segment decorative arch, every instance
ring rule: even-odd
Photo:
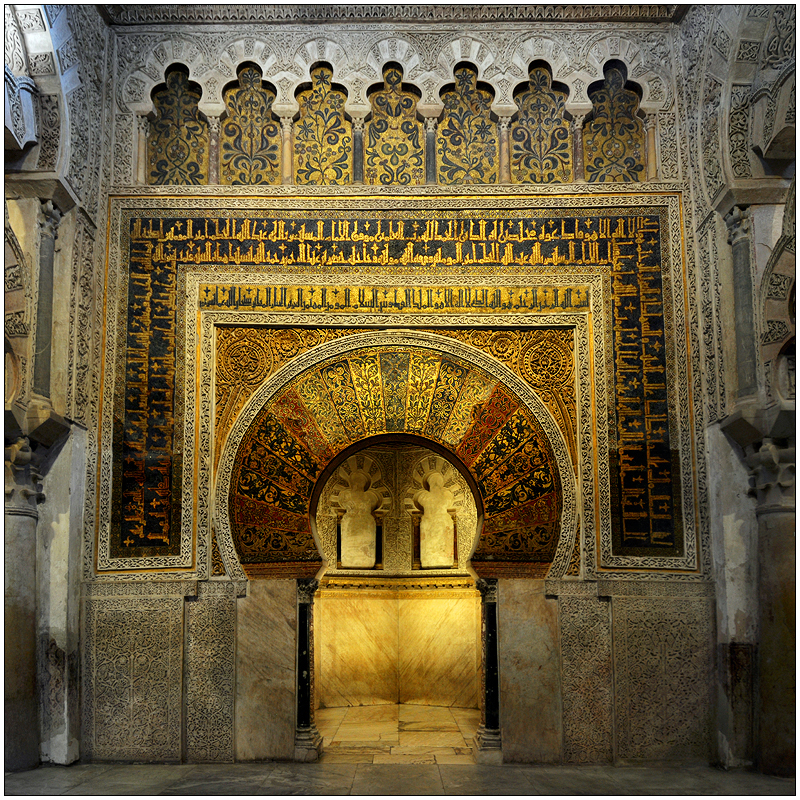
[[[567,448],[557,425],[540,398],[510,370],[474,348],[435,334],[411,331],[386,331],[358,334],[322,345],[293,360],[259,387],[234,424],[220,456],[215,495],[215,530],[229,575],[240,577],[309,577],[323,566],[310,524],[312,496],[333,465],[364,441],[378,437],[411,435],[463,464],[476,488],[484,517],[483,535],[473,557],[473,565],[483,576],[544,576],[553,562],[568,562],[577,520],[576,487]]]

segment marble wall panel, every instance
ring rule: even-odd
[[[83,717],[83,757],[88,760],[137,761],[181,761],[182,666],[183,652],[183,597],[155,597],[111,596],[85,599],[83,667],[84,680]]]
[[[712,599],[705,597],[630,597],[613,597],[612,603],[617,753],[618,760],[684,760],[708,763],[711,753],[711,695],[714,636]]]
[[[480,600],[476,591],[458,592],[432,592],[402,593],[398,602],[399,630],[399,703],[478,708],[479,698],[478,672],[480,661]]]
[[[544,596],[544,580],[524,580],[500,579],[498,589],[498,633],[500,688],[500,718],[504,762],[560,763],[562,748],[562,706],[559,661],[559,639],[557,602]]]
[[[314,606],[315,650],[318,668],[316,679],[317,702],[322,707],[354,706],[398,703],[398,600],[395,592],[321,590],[317,595]]]
[[[567,763],[609,763],[613,755],[613,683],[611,649],[611,619],[609,602],[596,597],[562,596],[558,600],[559,612],[561,656],[561,676],[563,703],[564,759]]]
[[[235,633],[236,615],[235,584],[226,581],[201,584],[199,597],[187,601],[186,680],[186,731],[187,761],[192,762],[232,762],[234,758]]]
[[[258,580],[249,582],[248,597],[237,599],[236,688],[235,749],[236,761],[293,758],[296,713],[295,680],[297,602],[296,580]]]

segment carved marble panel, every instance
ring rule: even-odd
[[[611,648],[611,626],[610,603],[596,597],[563,596],[559,595],[559,620],[561,647],[561,685],[563,696],[564,761],[568,763],[609,763],[612,759],[613,731],[613,682]]]
[[[234,758],[234,698],[236,598],[235,585],[228,581],[201,583],[198,598],[187,601],[186,678],[186,734],[187,760],[191,762],[232,762]]]
[[[708,763],[711,743],[711,696],[714,632],[712,599],[699,597],[615,597],[612,602],[614,657],[617,758],[630,760],[682,759]]]
[[[181,761],[182,658],[183,654],[183,596],[144,597],[109,596],[86,598],[84,602],[83,685],[83,756],[88,760],[109,761]]]

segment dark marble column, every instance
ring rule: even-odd
[[[42,203],[42,218],[40,226],[39,274],[37,308],[37,321],[33,375],[33,392],[43,398],[50,398],[51,351],[52,339],[53,295],[53,277],[55,246],[58,226],[61,219],[61,213],[50,200]]]
[[[747,461],[751,469],[752,491],[757,500],[758,536],[759,632],[757,688],[756,698],[757,742],[756,762],[759,770],[766,773],[794,777],[796,728],[795,711],[796,620],[795,567],[795,442],[767,439],[748,449]]]
[[[27,438],[20,437],[5,447],[4,459],[5,475],[4,539],[5,549],[5,640],[5,770],[29,769],[38,765],[40,756],[38,704],[36,689],[37,640],[36,625],[36,535],[38,516],[37,505],[44,499],[39,482],[42,478],[33,467],[33,455]]]
[[[476,585],[481,595],[482,645],[482,689],[481,722],[474,741],[474,746],[477,763],[502,764],[502,744],[500,728],[500,711],[497,604],[498,596],[498,579],[478,579]]]
[[[751,222],[749,210],[735,205],[725,218],[728,231],[728,240],[732,247],[733,263],[733,286],[735,302],[734,319],[736,342],[737,370],[737,400],[756,395],[758,390],[757,373],[757,342],[755,332],[751,267]]]
[[[364,148],[363,144],[364,126],[364,118],[353,118],[353,184],[363,184],[364,168]]]
[[[436,130],[437,122],[436,118],[425,118],[425,168],[426,184],[437,184],[436,163]]]
[[[320,755],[322,741],[314,720],[313,671],[313,596],[319,584],[316,579],[297,579],[298,612],[297,635],[297,709],[294,760],[303,762],[316,761]]]

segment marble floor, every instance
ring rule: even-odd
[[[316,724],[323,738],[323,752],[321,763],[394,764],[474,764],[470,743],[480,722],[480,710],[403,704],[317,709]]]
[[[738,771],[727,772],[707,767],[646,768],[620,767],[524,766],[519,765],[327,763],[251,763],[200,765],[133,765],[77,764],[69,766],[43,766],[30,771],[5,774],[5,795],[76,795],[80,796],[157,795],[466,795],[594,795],[606,796],[647,795],[678,796],[687,795],[768,795],[795,796],[795,781]]]

